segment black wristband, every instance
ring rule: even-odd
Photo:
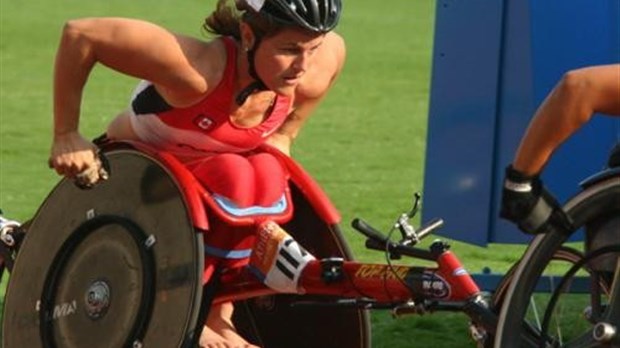
[[[538,174],[532,175],[527,175],[515,169],[514,168],[511,163],[511,165],[507,166],[505,170],[505,178],[513,182],[518,183],[523,183],[527,182],[536,181],[537,180],[539,176]]]

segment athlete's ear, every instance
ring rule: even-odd
[[[242,21],[239,25],[240,30],[241,44],[242,49],[247,52],[253,48],[255,41],[255,36],[252,29],[247,23],[243,22]]]

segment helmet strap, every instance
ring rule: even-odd
[[[255,51],[261,41],[257,37],[252,48],[246,51],[246,55],[248,62],[248,73],[255,81],[252,82],[238,93],[235,100],[238,105],[242,105],[252,93],[263,90],[267,90],[267,88],[263,81],[261,80],[256,71],[254,62],[255,60]]]
[[[243,105],[243,104],[247,99],[250,95],[257,91],[266,90],[266,88],[262,81],[254,81],[241,90],[238,94],[235,99],[237,105]]]

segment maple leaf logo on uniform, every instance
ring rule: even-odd
[[[205,114],[199,114],[194,120],[194,124],[198,127],[204,130],[208,130],[213,124],[215,122],[210,118],[209,117],[204,115]]]

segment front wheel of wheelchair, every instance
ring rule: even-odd
[[[3,316],[2,348],[10,348],[157,347],[191,347],[198,324],[202,291],[203,247],[202,236],[193,227],[184,198],[174,178],[153,158],[133,150],[121,149],[107,153],[113,173],[110,179],[89,190],[80,190],[67,180],[62,180],[49,195],[34,217],[17,255],[8,285]]]
[[[550,278],[545,275],[553,256],[567,240],[570,235],[561,231],[554,231],[549,234],[538,236],[532,241],[514,274],[514,281],[508,288],[499,320],[495,342],[495,346],[504,348],[523,347],[620,347],[620,263],[617,256],[620,251],[619,244],[588,250],[583,259],[572,267],[561,269],[557,278]],[[576,229],[593,223],[602,217],[617,218],[620,214],[620,176],[613,176],[587,188],[568,202],[564,208],[573,219]],[[597,258],[606,256],[616,257],[615,274],[611,272],[590,271]],[[546,294],[539,289],[544,279],[555,279],[554,284],[550,284],[551,292]],[[539,308],[535,311],[531,310],[532,298],[538,298]]]

